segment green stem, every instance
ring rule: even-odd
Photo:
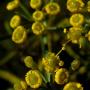
[[[47,73],[48,82],[50,83],[51,81],[51,73]]]
[[[16,51],[11,51],[13,52],[9,52],[1,61],[0,59],[0,66],[6,63],[10,60],[12,59],[10,58],[12,58],[17,54]]]
[[[43,80],[45,83],[46,84],[48,82],[44,76],[43,75],[42,73],[41,76]]]
[[[22,9],[29,19],[30,21],[31,15],[27,9],[24,5],[20,3],[20,8]],[[32,21],[32,20],[31,19],[31,21]]]
[[[7,71],[3,70],[0,70],[0,78],[2,78],[8,81],[13,84],[17,83],[21,81],[22,80],[11,73]]]
[[[72,40],[68,40],[64,45],[63,43],[63,46],[60,50],[56,55],[57,57],[65,48],[65,46]]]
[[[48,51],[51,52],[52,50],[52,48],[51,45],[52,47],[51,42],[51,36],[48,32]]]
[[[11,29],[8,21],[5,21],[4,24],[6,30],[9,35],[12,35],[12,29]]]
[[[41,47],[42,51],[42,55],[46,54],[45,53],[45,45],[44,44],[42,34],[40,37]]]
[[[67,53],[71,56],[76,59],[80,59],[80,58],[73,50],[69,45],[66,45],[65,49]]]
[[[29,21],[31,21],[29,19],[31,18],[27,17],[27,15],[20,12],[15,12],[15,14],[17,14],[24,18],[25,19]]]

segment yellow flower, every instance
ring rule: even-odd
[[[35,62],[34,62],[32,57],[31,56],[27,56],[24,58],[24,62],[25,64],[28,68],[32,68],[32,70],[35,66]]]
[[[73,26],[79,26],[83,24],[84,20],[84,16],[82,14],[78,13],[79,14],[73,14],[70,18],[70,24]]]
[[[39,21],[43,20],[44,16],[44,13],[41,11],[35,11],[33,14],[33,18],[35,21]]]
[[[58,14],[60,11],[60,6],[57,4],[59,3],[51,2],[49,3],[45,6],[45,11],[46,9],[47,14],[54,15]]]
[[[90,40],[90,31],[88,31],[88,34],[87,32],[86,36],[88,39],[89,42]]]
[[[12,10],[13,10],[19,6],[20,1],[18,0],[14,0],[10,2],[9,2],[6,7],[6,9],[11,11]]]
[[[13,32],[12,37],[12,41],[18,44],[19,44],[23,43],[26,39],[27,35],[26,33],[26,29],[22,26],[18,26]]]
[[[20,81],[19,83],[15,83],[14,86],[14,90],[27,90],[27,85],[25,81]]]
[[[27,85],[25,81],[21,81],[20,83],[22,87],[23,90],[27,90]]]
[[[67,9],[71,12],[78,12],[82,10],[85,4],[84,3],[82,0],[67,0]]]
[[[87,42],[86,38],[83,36],[79,38],[79,46],[80,48],[84,48],[86,46]]]
[[[69,30],[68,34],[67,32],[67,38],[71,40],[73,44],[74,43],[78,43],[79,39],[81,36],[82,31],[82,27],[71,27]]]
[[[77,59],[76,59],[72,61],[71,66],[72,70],[74,70],[78,69],[80,65],[80,61]]]
[[[83,88],[81,84],[77,82],[70,82],[65,85],[63,90],[83,90]]]
[[[45,29],[45,27],[43,23],[39,22],[36,22],[32,24],[32,30],[34,34],[38,35],[42,34],[42,33]]]
[[[59,65],[59,66],[63,66],[64,65],[64,61],[60,60]]]
[[[44,69],[48,72],[54,72],[56,70],[54,69],[58,69],[56,68],[60,65],[58,65],[60,60],[58,56],[57,56],[53,53],[49,52],[42,60],[42,64],[44,65]]]
[[[68,80],[69,76],[69,72],[64,68],[61,68],[57,70],[55,76],[55,81],[56,83],[61,85],[66,83]]]
[[[39,88],[40,87],[42,83],[42,79],[39,71],[35,70],[31,70],[27,72],[26,75],[25,79],[28,85],[32,88]]]
[[[81,66],[79,70],[80,75],[81,74],[85,74],[86,71],[87,73],[87,67],[85,66]]]
[[[44,67],[42,63],[42,62],[41,58],[38,62],[37,66],[38,66],[39,71],[41,71],[41,73],[44,69]]]
[[[21,19],[19,15],[15,15],[11,18],[10,22],[10,26],[13,28],[15,28],[20,25]]]
[[[42,4],[42,0],[30,0],[30,4],[31,8],[36,9],[38,9],[41,5]]]

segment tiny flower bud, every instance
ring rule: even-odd
[[[67,38],[71,40],[73,44],[74,43],[78,43],[79,42],[79,38],[80,38],[82,34],[81,35],[82,31],[82,28],[80,27],[71,27],[69,30],[68,34],[67,32]]]
[[[79,26],[83,24],[84,20],[84,16],[83,15],[78,13],[79,14],[73,14],[70,18],[70,24],[73,26]]]
[[[32,24],[32,30],[34,34],[38,35],[42,34],[45,29],[45,27],[43,23],[39,22],[36,22]]]
[[[78,12],[82,10],[85,4],[84,4],[82,0],[67,0],[67,9],[71,12]]]
[[[61,85],[66,83],[68,80],[69,76],[69,72],[64,68],[61,68],[57,70],[55,76],[55,81],[56,83]]]
[[[44,13],[41,11],[35,11],[33,14],[33,18],[35,21],[39,21],[43,20],[44,16]]]
[[[77,59],[76,59],[72,61],[71,66],[72,70],[74,70],[78,69],[80,65],[80,61]]]
[[[13,10],[18,7],[20,2],[18,1],[20,0],[14,0],[10,2],[9,2],[6,7],[6,9],[10,11]]]
[[[59,3],[51,2],[49,3],[45,6],[45,11],[46,9],[47,14],[54,15],[58,14],[60,11],[60,6],[57,4]]]
[[[31,8],[36,9],[38,9],[41,5],[42,4],[42,0],[30,0],[30,4]]]
[[[18,44],[22,44],[26,39],[27,35],[26,30],[23,26],[18,26],[13,32],[12,37],[12,41]]]
[[[31,69],[35,68],[35,62],[34,62],[32,57],[31,56],[27,56],[24,58],[24,61],[25,65],[29,68],[33,68]]]
[[[19,15],[15,15],[11,18],[10,22],[10,26],[13,28],[15,28],[20,25],[21,19]]]

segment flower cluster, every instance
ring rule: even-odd
[[[46,56],[46,58],[45,56],[42,60],[42,62],[46,71],[49,72],[53,72],[57,69],[59,65],[58,65],[60,61],[59,57],[57,56],[53,53],[49,52]]]
[[[9,2],[6,7],[8,11],[16,10],[17,12],[16,8],[21,8],[25,15],[15,12],[16,14],[12,17],[9,24],[12,30],[13,29],[14,29],[12,33],[12,41],[17,44],[21,44],[26,45],[27,49],[28,48],[32,48],[23,53],[29,54],[29,55],[23,56],[23,61],[25,65],[29,69],[25,76],[25,81],[23,81],[19,83],[14,85],[14,88],[17,90],[17,89],[22,90],[28,90],[27,87],[27,85],[29,89],[32,88],[36,89],[37,88],[43,87],[47,85],[47,83],[55,83],[59,85],[64,85],[63,90],[84,90],[82,85],[78,82],[73,82],[69,80],[70,74],[70,70],[73,71],[72,72],[76,70],[77,72],[79,69],[79,73],[85,73],[86,67],[85,69],[82,65],[82,68],[80,68],[81,62],[81,58],[69,47],[68,46],[69,42],[73,45],[79,44],[79,49],[84,48],[86,43],[90,43],[90,32],[89,28],[90,21],[88,20],[83,12],[85,12],[89,13],[90,11],[90,1],[88,1],[86,6],[83,0],[67,0],[66,6],[66,10],[70,12],[71,13],[67,16],[63,16],[66,14],[63,12],[63,8],[59,4],[63,1],[45,0],[30,0],[29,3],[29,8],[31,11],[31,12],[20,3],[22,2],[18,0],[14,0],[10,2]],[[66,68],[63,66],[66,65],[66,64],[63,59],[59,56],[60,53],[64,51],[65,49],[74,59],[71,63],[70,69]],[[27,53],[29,52],[29,50],[33,51],[32,49],[33,48],[29,46],[32,44],[33,44],[33,46],[33,47],[40,46],[40,49],[42,49],[42,54],[40,58],[35,61],[30,55],[31,53]],[[61,45],[58,46],[62,49],[56,54],[52,52],[55,49],[51,48],[55,45],[51,45],[54,41],[55,43],[60,42]],[[32,38],[32,37],[37,37],[35,43]],[[29,20],[27,21],[23,21],[24,19]],[[32,53],[33,54],[31,55],[36,55],[36,53]],[[23,52],[19,54],[22,56]],[[48,50],[44,50],[47,48],[48,46]],[[60,19],[58,19],[56,18],[60,17]],[[33,43],[31,43],[33,40],[34,44]],[[41,50],[39,53],[41,54]],[[86,11],[84,9],[85,7]],[[31,42],[28,42],[30,41],[31,39]],[[28,45],[25,44],[27,43]],[[57,32],[58,30],[58,34]]]

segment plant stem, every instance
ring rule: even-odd
[[[71,56],[76,59],[79,59],[80,58],[72,49],[68,44],[65,49],[67,53]]]
[[[57,56],[64,50],[66,46],[71,40],[69,40],[64,44],[63,45],[63,46],[60,50],[56,55]]]
[[[20,7],[25,13],[29,19],[30,21],[31,15],[25,6],[21,3],[20,2]]]
[[[5,21],[4,24],[6,30],[8,34],[8,35],[12,35],[12,31],[13,32],[9,25],[9,22],[7,21]]]
[[[51,36],[48,32],[48,51],[51,52],[52,51],[51,44]]]
[[[17,54],[16,51],[12,51],[10,52],[1,60],[0,61],[0,66],[6,63]]]
[[[0,78],[2,78],[8,81],[13,84],[17,83],[21,81],[21,79],[9,72],[4,70],[0,70]]]

